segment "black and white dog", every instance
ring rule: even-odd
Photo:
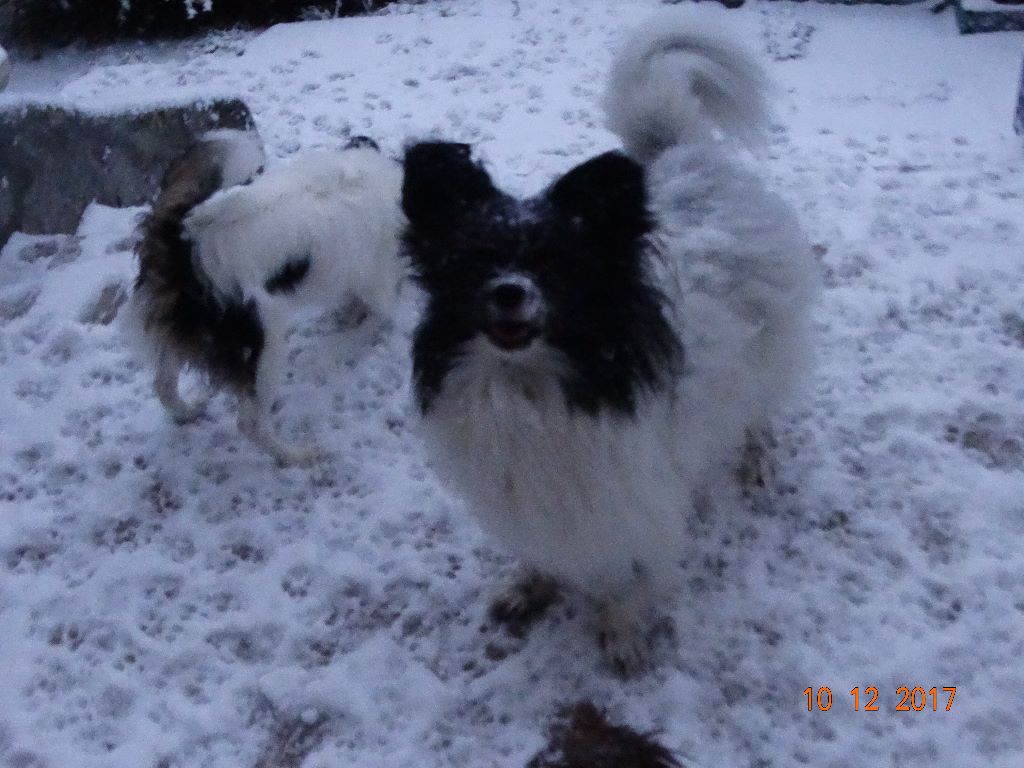
[[[743,144],[756,142],[766,127],[765,80],[757,64],[720,34],[693,27],[680,12],[655,17],[632,35],[614,63],[606,98],[608,125],[622,138],[626,151],[602,154],[572,169],[535,197],[519,200],[499,190],[466,144],[422,143],[407,148],[402,203],[409,222],[405,237],[415,272],[429,298],[414,340],[414,383],[431,458],[454,490],[464,497],[483,525],[537,573],[574,585],[597,602],[601,644],[612,662],[626,674],[646,665],[651,614],[675,584],[693,499],[733,481],[747,436],[767,422],[808,378],[809,314],[819,282],[810,249],[791,209],[746,166]],[[538,582],[534,575],[497,604],[505,617],[514,617]]]
[[[390,314],[404,270],[399,250],[403,219],[399,204],[402,165],[382,155],[373,141],[360,137],[342,151],[312,151],[260,174],[265,156],[254,134],[219,130],[208,135],[171,167],[145,226],[138,252],[140,267],[133,299],[136,319],[156,360],[155,392],[175,421],[186,422],[198,417],[202,405],[188,405],[179,394],[178,377],[184,366],[198,370],[213,384],[235,391],[240,398],[238,427],[283,465],[310,463],[318,454],[316,447],[284,445],[274,434],[268,421],[286,355],[286,333],[297,314],[338,309],[354,299],[383,317]]]

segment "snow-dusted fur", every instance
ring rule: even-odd
[[[616,665],[628,672],[645,664],[647,625],[658,601],[673,593],[695,498],[716,496],[732,482],[748,435],[764,427],[808,377],[809,313],[818,285],[815,263],[793,212],[741,159],[739,144],[751,142],[765,131],[764,76],[751,59],[723,39],[691,28],[684,13],[659,14],[630,37],[614,64],[606,98],[610,125],[644,169],[647,193],[637,203],[653,213],[653,224],[636,253],[649,297],[661,293],[663,320],[649,317],[629,328],[630,339],[595,338],[589,355],[575,341],[558,341],[549,326],[525,349],[502,349],[484,329],[447,355],[438,339],[458,339],[456,320],[438,318],[461,311],[444,295],[449,289],[430,263],[433,234],[429,217],[416,216],[418,156],[406,160],[406,209],[412,223],[411,246],[432,301],[417,340],[417,378],[428,444],[437,466],[485,527],[531,567],[569,582],[599,602],[602,644]],[[495,204],[469,169],[452,162],[452,185],[465,187],[467,203],[502,221],[491,228],[519,228],[519,235],[506,238],[515,252],[492,256],[497,274],[513,270],[517,280],[536,281],[551,316],[576,293],[590,291],[591,267],[569,261],[576,240],[558,244],[556,221],[537,227],[534,218],[564,216],[568,233],[602,225],[629,204],[628,175],[609,154],[573,170],[544,194],[509,212],[507,200]],[[685,352],[682,367],[656,355],[631,367],[631,397],[618,398],[600,374],[659,334],[665,319]],[[612,275],[598,291],[606,300],[575,309],[566,338],[586,337],[605,313],[642,298]],[[635,259],[626,240],[616,254],[594,253],[593,261]],[[592,176],[589,188],[559,192],[571,176]],[[534,268],[531,249],[549,255]],[[600,362],[587,370],[580,361]]]
[[[166,231],[149,228],[140,250],[142,266],[151,261],[160,265],[147,273],[174,276],[161,282],[143,271],[136,292],[145,307],[165,306],[165,310],[148,313],[146,326],[158,351],[155,389],[175,421],[189,421],[198,415],[202,406],[186,405],[178,393],[178,375],[186,365],[208,375],[210,382],[231,388],[240,396],[239,428],[283,464],[305,464],[319,454],[315,446],[290,446],[279,441],[270,427],[270,412],[286,358],[286,334],[296,316],[339,309],[356,300],[378,315],[389,316],[404,271],[399,253],[401,166],[373,148],[358,145],[342,151],[314,151],[269,170],[248,183],[224,187],[181,212],[180,225]],[[245,181],[234,172],[243,154],[227,154],[219,167],[225,179]]]
[[[712,26],[695,26],[692,17],[679,8],[656,14],[631,35],[614,63],[605,98],[609,126],[646,167],[651,208],[657,221],[655,271],[674,308],[674,321],[687,353],[686,375],[679,380],[679,430],[686,466],[696,466],[702,457],[713,462],[740,444],[744,429],[761,427],[807,383],[811,349],[810,311],[820,288],[820,274],[793,208],[767,188],[760,171],[738,147],[740,142],[755,150],[767,131],[768,111],[763,97],[769,84],[755,61]],[[674,135],[677,140],[661,145],[656,137]],[[652,134],[652,125],[679,128]]]

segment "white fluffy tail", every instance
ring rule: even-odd
[[[642,162],[649,162],[671,146],[708,140],[718,136],[736,141],[752,149],[762,144],[768,123],[767,79],[753,56],[726,38],[724,29],[696,23],[692,14],[679,10],[656,13],[630,35],[613,63],[604,102],[608,128],[621,138],[628,152]]]
[[[220,171],[222,189],[247,182],[262,172],[266,159],[261,139],[257,133],[250,130],[219,129],[209,131],[201,137],[201,142],[210,148]]]

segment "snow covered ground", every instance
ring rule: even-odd
[[[687,567],[690,587],[671,611],[676,629],[660,638],[655,672],[624,683],[602,667],[583,614],[564,602],[521,640],[486,625],[486,605],[513,567],[434,480],[422,456],[409,396],[408,344],[418,307],[410,287],[393,328],[340,329],[330,318],[296,330],[279,419],[285,433],[320,439],[332,454],[312,470],[278,469],[238,435],[232,403],[217,397],[204,423],[184,428],[168,423],[113,314],[132,275],[133,227],[143,211],[90,208],[76,237],[14,236],[0,255],[0,760],[11,768],[200,768],[521,766],[542,746],[547,720],[558,704],[589,697],[638,729],[654,729],[695,767],[932,766],[1016,768],[1024,765],[1024,148],[1010,127],[1024,34],[956,36],[952,19],[925,8],[860,8],[772,3],[727,12],[736,35],[761,51],[778,85],[778,123],[768,163],[774,184],[798,207],[817,247],[827,288],[817,313],[819,369],[812,395],[779,427],[778,488],[772,506],[702,523]],[[601,127],[598,99],[612,50],[625,29],[657,2],[462,0],[392,8],[378,17],[279,26],[259,35],[232,33],[154,49],[120,46],[83,58],[65,55],[15,69],[11,99],[40,87],[92,109],[219,93],[242,94],[276,157],[366,132],[396,153],[408,138],[434,135],[477,143],[500,182],[523,193],[614,142]],[[896,712],[898,686],[958,687],[951,711]],[[878,712],[853,711],[852,687],[878,686]],[[832,710],[808,713],[803,690],[830,686]]]

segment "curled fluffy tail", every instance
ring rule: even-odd
[[[692,14],[678,10],[655,14],[629,36],[613,63],[604,102],[608,128],[621,138],[628,152],[642,162],[649,162],[671,146],[709,140],[717,136],[733,140],[754,148],[762,142],[768,122],[766,98],[767,80],[754,58],[726,37],[724,28],[696,22]]]

